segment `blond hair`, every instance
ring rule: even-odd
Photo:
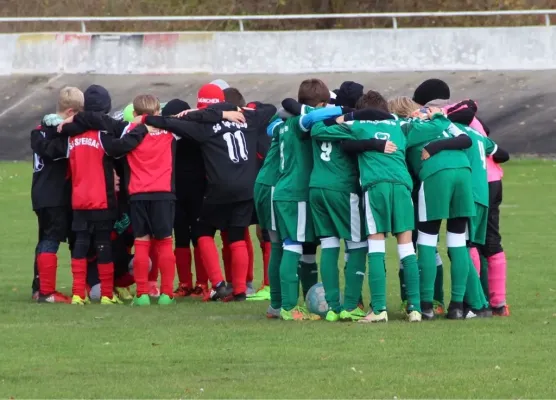
[[[139,95],[134,98],[133,103],[134,112],[138,115],[153,115],[157,114],[160,110],[160,101],[155,96],[146,94],[148,95]]]
[[[388,108],[390,112],[397,115],[401,117],[408,117],[410,116],[421,107],[409,97],[403,96],[393,98],[388,101]]]
[[[75,87],[64,87],[60,92],[58,97],[57,110],[59,112],[64,112],[69,109],[71,109],[76,112],[82,111],[84,107],[84,96],[83,92],[79,89]]]

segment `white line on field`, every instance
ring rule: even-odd
[[[63,76],[63,74],[58,74],[50,79],[44,84],[17,102],[0,113],[0,118],[7,114],[11,111],[19,106],[28,100],[32,97],[38,92],[42,90],[52,83],[54,82]]]

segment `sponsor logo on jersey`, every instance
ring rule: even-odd
[[[99,149],[100,146],[99,141],[93,138],[84,137],[80,138],[79,137],[71,140],[70,139],[69,146],[69,151],[73,150],[74,147],[81,146],[86,146],[93,147],[97,149]]]

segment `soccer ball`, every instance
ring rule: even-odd
[[[128,266],[128,270],[129,274],[133,276],[134,275],[133,264],[134,257],[133,256],[129,262]],[[152,261],[153,260],[149,259],[149,272],[151,271],[152,267]]]
[[[308,311],[319,316],[324,317],[328,311],[329,307],[326,301],[325,296],[325,292],[324,287],[322,283],[317,283],[309,289],[305,298],[306,304]],[[344,302],[343,301],[341,294],[340,295],[340,303]]]

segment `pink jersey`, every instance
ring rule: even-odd
[[[492,156],[488,156],[486,160],[488,182],[499,181],[503,178],[503,170],[501,166],[494,161]],[[481,123],[477,118],[473,118],[472,122],[470,123],[470,127],[477,131],[486,137],[487,135]],[[455,105],[450,105],[442,108],[446,111]]]

